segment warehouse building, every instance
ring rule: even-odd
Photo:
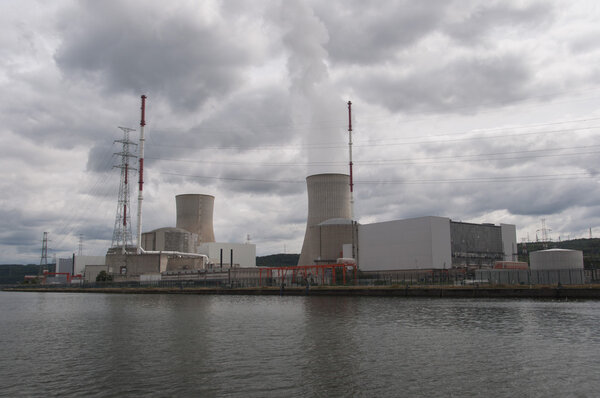
[[[490,268],[498,261],[516,261],[516,229],[514,225],[504,224],[499,225],[456,222],[444,217],[430,216],[410,219],[360,225],[358,231],[359,250],[358,263],[361,270],[366,271],[467,268],[471,267]]]

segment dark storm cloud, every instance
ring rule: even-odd
[[[357,87],[368,100],[386,107],[391,111],[418,112],[426,113],[431,112],[460,112],[471,113],[483,108],[505,105],[528,97],[528,87],[534,74],[521,56],[514,55],[492,56],[471,56],[428,68],[416,69],[403,76],[396,76],[392,70],[367,79],[363,78],[357,81]]]
[[[314,6],[318,15],[326,24],[329,34],[329,40],[326,46],[332,61],[353,64],[374,64],[394,60],[399,52],[413,46],[430,35],[437,33],[451,37],[460,44],[467,45],[480,44],[491,38],[494,31],[501,28],[513,30],[533,27],[551,19],[553,8],[548,3],[538,2],[524,6],[507,2],[489,2],[477,3],[461,1],[438,1],[416,2],[407,0],[375,2],[353,1],[340,3],[332,2],[320,2]]]
[[[144,93],[156,96],[166,96],[171,106],[193,110],[211,98],[222,98],[236,88],[242,80],[243,68],[251,57],[249,49],[237,42],[228,25],[202,22],[192,16],[194,8],[188,10],[184,8],[178,13],[162,12],[163,5],[154,6],[141,2],[138,6],[117,1],[87,1],[78,3],[80,7],[64,15],[62,22],[62,44],[54,58],[67,79],[74,74],[102,85],[108,92]]]

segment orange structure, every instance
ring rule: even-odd
[[[527,270],[529,265],[525,262],[511,261],[497,261],[494,265],[493,269],[501,269],[522,270]]]
[[[66,275],[67,277],[67,283],[71,283],[71,279],[77,278],[81,280],[82,276],[81,274],[73,275],[71,273],[67,272],[58,272],[60,273],[44,271],[43,275],[44,275],[42,282],[44,285],[46,282],[46,280],[48,276]]]

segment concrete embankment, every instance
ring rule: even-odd
[[[103,287],[85,288],[71,287],[67,288],[39,287],[13,287],[3,288],[6,291],[89,293],[149,294],[194,294],[217,295],[277,295],[302,296],[306,295],[315,296],[363,296],[408,297],[463,298],[518,298],[561,299],[600,299],[600,285],[554,286],[404,286],[393,285],[395,286],[328,286],[312,287],[308,290],[303,287],[286,287],[283,291],[277,287],[231,288],[171,287]]]

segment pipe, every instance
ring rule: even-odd
[[[147,251],[140,247],[141,254],[159,254],[174,255],[178,255],[192,257],[197,257],[206,258],[208,261],[208,256],[203,254],[194,253],[190,253],[175,251]]]

